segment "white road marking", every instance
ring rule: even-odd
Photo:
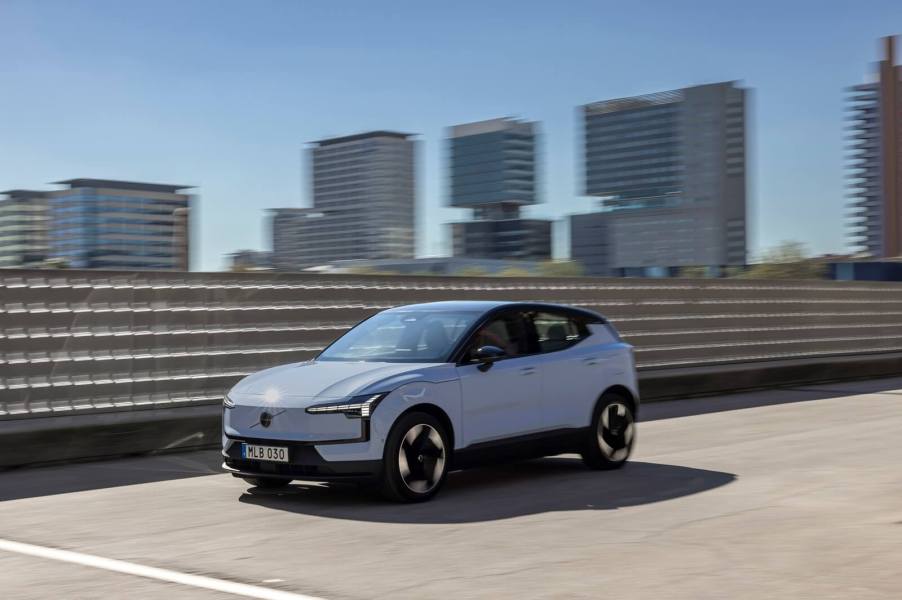
[[[323,600],[311,596],[197,575],[189,574],[76,552],[17,542],[0,538],[0,550],[70,563],[164,581],[236,595],[265,600]]]

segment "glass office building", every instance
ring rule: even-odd
[[[599,198],[600,212],[571,216],[571,258],[582,263],[590,275],[635,275],[669,273],[687,266],[719,267],[746,264],[746,90],[729,81],[633,97],[597,102],[582,107],[584,134],[584,194]]]
[[[464,208],[483,209],[502,207],[510,211],[517,207],[536,203],[535,173],[536,123],[503,118],[455,126],[451,128],[449,141],[451,164],[451,206]]]
[[[538,260],[551,258],[551,222],[539,219],[528,219],[521,216],[522,207],[537,203],[536,172],[536,160],[537,124],[509,118],[501,118],[454,126],[449,129],[450,179],[450,206],[471,209],[473,213],[473,220],[450,224],[455,256],[475,258]]]
[[[56,182],[68,188],[47,193],[49,256],[63,260],[70,268],[100,269],[189,270],[189,219],[192,197],[181,192],[191,186],[94,179],[72,179]]]
[[[312,142],[307,151],[313,204],[311,208],[271,208],[272,261],[275,268],[282,270],[294,270],[326,264],[339,260],[366,259],[412,259],[415,252],[414,226],[416,198],[415,175],[416,143],[412,134],[384,131],[373,131],[364,133]]]

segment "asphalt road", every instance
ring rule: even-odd
[[[219,473],[215,451],[0,472],[0,596],[4,598],[238,598],[196,584],[259,586],[241,589],[261,597],[281,591],[322,598],[712,598],[902,598],[902,378],[771,391],[645,405],[634,463],[614,473],[589,472],[573,457],[559,457],[453,474],[439,498],[423,505],[397,506],[351,488],[297,484],[285,493],[249,490],[244,482]],[[95,558],[125,560],[136,569],[159,568],[150,577],[86,565]],[[11,542],[30,543],[39,555],[8,548]],[[74,551],[63,558],[41,555],[47,548]],[[205,577],[173,583],[167,574]]]

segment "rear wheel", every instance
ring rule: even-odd
[[[392,428],[387,439],[383,457],[384,465],[382,492],[388,499],[404,502],[417,502],[427,500],[436,494],[444,482],[447,473],[450,445],[447,434],[438,419],[426,413],[414,412],[402,416]]]
[[[635,440],[636,428],[631,404],[619,394],[609,392],[603,395],[596,407],[593,418],[582,455],[585,464],[593,469],[619,469],[627,460],[630,454]]]
[[[265,477],[245,477],[244,480],[251,485],[261,488],[268,489],[279,489],[288,486],[292,481],[288,479]]]

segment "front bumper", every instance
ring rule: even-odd
[[[317,451],[314,443],[308,442],[285,441],[272,439],[242,438],[227,436],[222,453],[224,458],[223,468],[237,477],[268,477],[317,481],[356,480],[368,480],[377,478],[381,475],[382,463],[378,460],[327,461]],[[241,458],[241,446],[242,442],[270,446],[288,447],[289,463],[282,463],[245,459]]]

